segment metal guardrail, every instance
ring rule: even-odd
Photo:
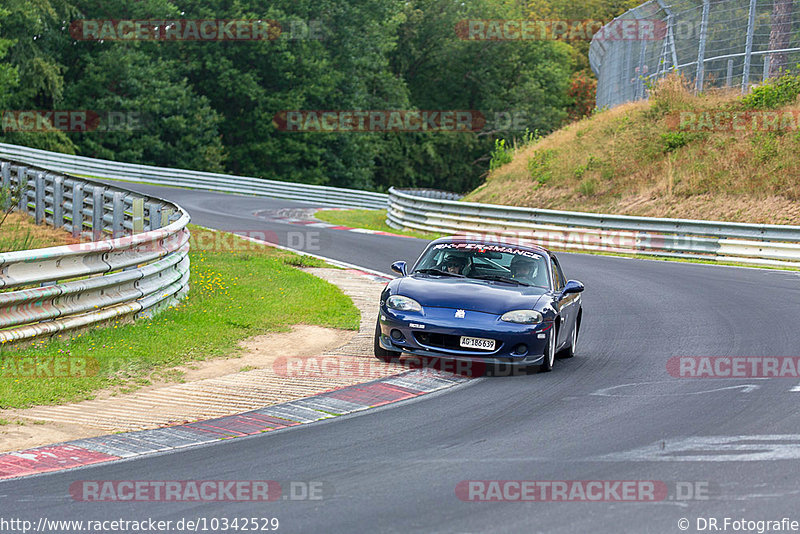
[[[265,180],[257,178],[133,164],[76,156],[0,143],[0,157],[30,164],[65,173],[128,181],[211,191],[251,195],[311,202],[340,207],[374,209],[386,209],[388,195],[382,193],[298,183]]]
[[[547,248],[634,254],[727,261],[759,265],[778,265],[800,267],[800,226],[769,225],[695,220],[639,217],[536,209],[465,202],[416,195],[414,191],[399,190],[392,188],[389,192],[388,224],[396,228],[438,232],[458,235],[488,237],[493,236],[538,244]]]
[[[174,303],[188,291],[189,273],[189,215],[177,205],[91,180],[71,177],[15,162],[0,161],[0,177],[3,186],[20,187],[22,191],[17,209],[34,217],[37,224],[44,223],[70,231],[74,237],[90,236],[94,241],[41,249],[0,253],[0,344],[16,342],[88,326],[123,316],[150,316]]]

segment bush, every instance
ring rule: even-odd
[[[490,171],[492,171],[506,164],[511,162],[513,158],[511,149],[506,147],[506,143],[505,139],[495,139],[495,149],[491,152]]]
[[[754,88],[749,94],[742,97],[742,102],[746,109],[773,109],[794,102],[800,93],[800,75],[786,74],[778,78],[769,80],[763,84]]]
[[[687,132],[680,131],[676,132],[670,132],[661,134],[663,152],[667,153],[672,152],[688,144],[692,138]]]
[[[581,119],[590,115],[595,108],[596,98],[597,80],[592,78],[581,72],[573,74],[570,87],[567,92],[571,102],[567,109],[569,122],[576,121]]]
[[[576,178],[581,179],[587,171],[594,169],[598,167],[602,166],[602,161],[590,154],[588,159],[586,163],[578,166],[573,170],[573,173]]]
[[[684,109],[688,106],[694,97],[686,79],[682,76],[678,74],[671,74],[666,77],[655,82],[650,88],[650,103],[651,101],[650,113],[657,116],[663,115],[672,111]]]
[[[527,163],[527,166],[532,178],[539,184],[542,185],[546,184],[552,177],[552,171],[550,168],[550,162],[555,156],[555,150],[549,149],[536,151],[529,159]]]
[[[766,134],[758,134],[751,139],[755,159],[760,163],[765,163],[778,155],[778,142],[775,133],[771,132]]]
[[[579,186],[579,190],[582,195],[589,197],[595,195],[596,186],[596,182],[590,178],[586,178],[580,182]]]

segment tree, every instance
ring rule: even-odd
[[[792,33],[792,14],[793,0],[774,0],[771,21],[771,26],[769,44],[769,50],[781,50],[790,48],[791,37]],[[776,77],[780,75],[780,71],[786,67],[788,60],[788,52],[774,52],[769,55],[769,77]]]
[[[60,0],[38,0],[34,2],[23,0],[6,0],[0,11],[0,110],[52,110],[61,99],[64,85],[61,65],[58,52],[64,40],[57,30],[73,8],[69,4]],[[69,153],[74,153],[75,147],[63,132],[53,130],[45,132],[8,131],[0,127],[0,142],[4,142]]]
[[[120,43],[97,43],[94,50],[83,57],[79,77],[68,86],[65,97],[70,109],[88,109],[96,111],[102,117],[109,113],[121,115],[122,119],[118,125],[102,123],[98,131],[71,134],[82,155],[98,158],[218,172],[224,170],[225,151],[218,130],[221,119],[204,96],[197,95],[174,61],[165,60],[148,52],[145,47]]]
[[[446,0],[417,0],[406,4],[404,24],[399,28],[398,45],[390,56],[393,72],[407,83],[412,105],[420,110],[475,110],[487,118],[487,126],[479,134],[437,133],[395,135],[387,140],[392,147],[381,155],[375,181],[385,186],[406,183],[412,186],[466,191],[476,186],[488,167],[489,155],[496,137],[512,137],[527,129],[549,132],[560,126],[566,117],[567,93],[572,63],[568,46],[563,43],[540,41],[472,41],[459,38],[455,27],[460,21],[472,19],[524,19],[524,13],[515,2],[473,0],[457,3]]]

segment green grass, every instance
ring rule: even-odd
[[[434,239],[448,234],[395,229],[386,224],[386,210],[371,210],[362,209],[358,210],[322,210],[315,213],[315,217],[322,221],[337,225],[345,226],[356,228],[380,231],[424,239]]]
[[[221,233],[192,227],[194,246],[191,253],[191,289],[187,299],[150,320],[144,319],[132,324],[116,323],[107,328],[87,331],[70,340],[65,339],[39,343],[26,349],[3,349],[0,367],[0,409],[55,404],[91,398],[99,390],[108,388],[123,393],[158,380],[179,380],[181,375],[170,369],[190,361],[236,354],[239,340],[263,333],[285,331],[293,324],[308,324],[352,330],[358,330],[360,313],[349,298],[333,285],[298,269],[293,265],[322,266],[321,261],[227,236],[221,237]],[[55,358],[84,358],[89,361],[90,376],[59,378],[25,378],[13,373],[11,364],[21,357],[34,357],[40,362]],[[211,251],[198,247],[202,243],[216,243]]]

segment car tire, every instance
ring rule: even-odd
[[[557,333],[554,323],[549,336],[547,346],[544,355],[544,359],[539,368],[539,372],[550,372],[553,368],[555,360],[555,352]]]
[[[571,339],[569,346],[564,349],[559,353],[558,357],[566,359],[574,357],[576,352],[577,345],[577,341],[579,330],[579,325],[580,324],[576,323],[572,330],[572,334]]]
[[[394,351],[390,351],[383,348],[380,343],[381,329],[379,320],[376,324],[376,329],[374,339],[374,354],[376,358],[384,362],[388,363],[399,359],[401,353]]]

